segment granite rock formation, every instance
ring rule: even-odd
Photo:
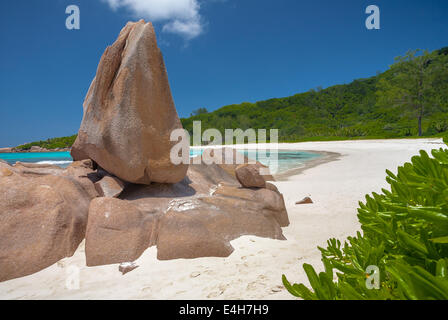
[[[81,185],[74,180],[66,177],[51,175],[25,176],[11,166],[0,163],[0,193],[1,197],[0,206],[0,281],[3,281],[31,274],[49,266],[63,258],[73,255],[79,244],[84,239],[87,222],[89,202],[91,198]]]
[[[163,183],[177,183],[184,178],[188,168],[187,164],[176,165],[171,162],[170,155],[171,148],[178,142],[170,142],[170,136],[173,130],[182,128],[173,100],[162,55],[157,45],[153,24],[141,20],[135,23],[130,22],[123,28],[114,44],[108,47],[101,58],[96,75],[89,89],[83,105],[84,114],[77,138],[71,150],[72,157],[76,160],[91,159],[108,172],[125,181],[138,184]]]

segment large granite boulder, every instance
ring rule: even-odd
[[[276,221],[280,227],[285,227],[289,225],[289,220],[284,201],[283,195],[277,191],[261,188],[252,188],[252,189],[236,187],[231,185],[224,184],[220,184],[216,190],[211,194],[216,197],[221,197],[234,198],[244,200],[240,204],[243,206],[249,206],[251,210],[262,212],[267,215],[271,215]]]
[[[84,237],[87,223],[88,207],[91,198],[79,183],[69,178],[51,175],[35,176],[25,176],[11,166],[0,163],[0,192],[1,196],[0,207],[0,281],[3,281],[31,274],[47,267],[61,259],[72,255]]]
[[[183,180],[188,168],[187,164],[174,165],[170,158],[170,151],[177,142],[170,142],[170,136],[173,130],[183,128],[175,108],[162,55],[157,45],[155,33],[152,24],[141,21],[134,23],[129,23],[122,29],[116,42],[107,48],[102,57],[98,67],[96,76],[91,85],[84,102],[84,114],[77,138],[71,150],[72,157],[76,160],[91,159],[108,172],[125,181],[140,184],[148,184],[152,182],[167,183],[176,183]]]
[[[157,241],[157,257],[161,260],[184,258],[189,259],[203,257],[228,257],[233,251],[230,241],[244,235],[252,235],[280,240],[285,240],[281,227],[290,225],[282,195],[267,189],[250,190],[228,185],[220,185],[212,195],[190,199],[177,199],[172,201],[166,213],[161,217]]]
[[[76,161],[71,164],[65,169],[56,165],[16,162],[13,166],[14,171],[20,173],[21,176],[30,177],[46,176],[49,175],[62,176],[75,181],[81,185],[89,195],[92,198],[97,197],[98,193],[95,188],[94,183],[100,179],[94,169],[94,163],[90,160],[85,160],[81,161]]]

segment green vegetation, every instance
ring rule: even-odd
[[[28,150],[33,146],[38,146],[44,148],[50,149],[63,148],[71,147],[76,139],[77,135],[73,135],[73,136],[57,138],[52,138],[45,141],[40,141],[29,143],[22,145],[16,147],[17,150]]]
[[[317,274],[313,267],[307,264],[303,265],[313,291],[302,284],[290,284],[284,275],[283,282],[288,291],[295,296],[310,300],[329,300],[354,299],[358,300],[379,299],[448,299],[448,149],[432,150],[432,157],[423,151],[399,169],[397,176],[388,170],[387,182],[392,186],[390,191],[383,189],[383,194],[366,195],[366,202],[360,204],[358,217],[364,234],[358,233],[356,237],[349,237],[342,247],[340,240],[330,239],[326,249],[320,248],[325,271]],[[366,282],[372,283],[373,275],[366,272],[368,266],[378,266],[381,284],[378,289],[368,289]],[[333,270],[338,280],[334,282]]]
[[[208,113],[208,110],[205,108],[199,108],[195,110],[193,110],[193,111],[190,115],[190,117],[196,116],[197,115],[204,114]]]
[[[326,89],[319,88],[289,97],[272,99],[264,101],[226,106],[210,113],[205,107],[194,110],[189,118],[181,119],[183,126],[192,134],[194,121],[202,121],[202,130],[216,128],[224,135],[224,129],[279,129],[279,141],[284,142],[326,140],[405,138],[421,136],[444,136],[448,131],[448,47],[431,53],[419,50],[409,52],[403,57],[398,57],[389,70],[370,78],[356,80],[349,84],[332,86]],[[30,143],[18,148],[29,148],[33,145],[44,147],[66,146],[65,142],[72,144],[75,136]],[[267,130],[267,140],[271,139]]]
[[[443,105],[438,99],[442,98],[437,91],[441,89],[448,89],[446,86],[447,68],[448,66],[447,59],[438,59],[439,52],[431,54],[426,51],[417,50],[410,51],[403,57],[397,57],[394,65],[392,65],[390,71],[391,77],[382,77],[378,82],[377,100],[378,104],[386,106],[389,105],[406,107],[410,112],[414,112],[418,121],[418,135],[422,136],[423,132],[422,125],[422,121],[427,109],[429,113],[436,111],[431,109]],[[439,123],[434,125],[438,127]],[[445,58],[444,54],[441,58]]]
[[[442,136],[448,129],[448,47],[435,52],[411,51],[403,57],[398,57],[395,64],[387,71],[371,78],[356,80],[349,84],[314,90],[289,97],[257,102],[226,106],[213,112],[197,114],[182,120],[184,128],[192,133],[193,121],[202,121],[202,130],[213,128],[220,130],[224,136],[224,129],[228,128],[245,130],[249,128],[260,129],[279,129],[279,140],[284,142],[289,141],[332,140],[376,138],[395,138],[425,136]]]

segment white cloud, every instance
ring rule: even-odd
[[[162,30],[165,32],[168,32],[180,34],[189,39],[196,37],[202,33],[202,29],[203,27],[199,20],[192,21],[188,21],[184,22],[179,20],[175,20],[171,22],[164,25]]]
[[[202,17],[199,12],[200,6],[198,0],[101,0],[108,3],[110,7],[114,10],[121,8],[125,8],[138,18],[144,18],[154,22],[163,22],[164,24],[162,30],[165,32],[179,34],[189,40],[196,37],[202,33],[203,29]]]

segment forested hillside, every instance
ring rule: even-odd
[[[252,128],[279,129],[280,141],[290,141],[373,137],[382,138],[409,137],[418,135],[418,112],[406,102],[406,96],[410,94],[401,88],[412,84],[412,79],[402,79],[401,83],[394,83],[394,79],[401,79],[402,74],[411,74],[406,68],[406,62],[396,70],[393,68],[401,63],[398,58],[396,65],[386,72],[370,78],[356,80],[346,85],[338,85],[324,89],[319,88],[289,97],[272,99],[253,103],[247,103],[225,106],[213,112],[205,113],[203,107],[198,114],[182,120],[185,129],[191,132],[193,121],[202,121],[202,129],[215,128],[223,132],[225,128]],[[422,135],[429,136],[441,134],[448,130],[448,67],[447,63],[448,47],[432,53],[428,53],[413,57],[417,60],[424,57],[428,61],[425,70],[437,61],[441,67],[436,70],[430,70],[424,76],[427,83],[423,83],[421,102],[424,106],[422,121]]]
[[[385,72],[369,78],[356,80],[349,84],[333,86],[325,89],[318,88],[289,97],[272,99],[253,103],[244,103],[226,106],[209,113],[203,106],[192,113],[191,117],[181,119],[183,126],[192,134],[193,121],[202,121],[202,130],[215,127],[224,134],[224,129],[279,129],[279,141],[330,140],[372,138],[395,138],[425,136],[441,136],[448,132],[448,47],[430,53],[419,50],[409,52],[402,57],[398,57],[390,69]],[[34,145],[49,148],[71,146],[77,136],[73,136],[29,143],[17,149],[28,149]]]
[[[66,148],[71,147],[74,142],[75,142],[77,135],[72,135],[74,136],[55,138],[51,138],[44,141],[37,141],[29,143],[16,147],[16,149],[21,150],[26,150],[31,149],[32,146],[37,146],[48,149]]]

